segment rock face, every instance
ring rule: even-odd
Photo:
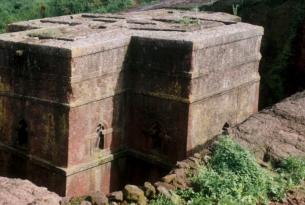
[[[57,194],[50,192],[45,188],[35,186],[34,184],[26,180],[16,179],[12,179],[1,177],[0,178],[0,205],[59,205],[59,203],[61,199]]]
[[[138,187],[134,185],[126,185],[124,188],[124,195],[126,199],[130,202],[134,202],[140,205],[146,205],[147,203],[147,198],[146,198],[143,190],[142,190]]]
[[[235,127],[229,129],[229,134],[236,139],[242,145],[248,148],[255,153],[257,157],[263,160],[269,160],[270,158],[277,159],[286,157],[290,155],[297,156],[305,156],[305,90],[304,92],[298,93],[290,97],[268,109],[266,109],[252,116],[248,119]]]

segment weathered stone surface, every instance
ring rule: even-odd
[[[291,156],[305,156],[305,91],[294,95],[275,105],[270,108],[264,110],[259,113],[255,114],[242,123],[234,127],[229,129],[229,134],[235,138],[240,144],[246,147],[254,152],[258,158],[262,160],[279,159]]]
[[[59,203],[61,199],[58,195],[49,191],[45,188],[41,187],[38,187],[30,182],[26,180],[16,179],[12,179],[1,177],[0,178],[0,204],[7,205],[59,205]]]
[[[96,193],[91,194],[93,204],[96,205],[107,205],[109,204],[108,202],[108,198],[105,196],[106,195],[100,192],[96,192]]]
[[[194,157],[198,159],[202,159],[202,155],[200,153],[196,153],[195,152]]]
[[[153,184],[157,187],[157,190],[159,190],[158,187],[163,187],[167,189],[168,190],[175,190],[175,186],[174,186],[171,184],[163,182],[157,182]]]
[[[188,163],[184,161],[181,161],[177,162],[176,166],[179,168],[189,169],[190,167]]]
[[[170,191],[163,186],[157,186],[157,189],[158,193],[168,198],[172,197],[171,196],[171,195]]]
[[[60,202],[60,205],[67,205],[69,202],[71,198],[72,197],[63,197]]]
[[[187,188],[188,186],[188,181],[186,175],[186,173],[188,169],[178,168],[179,169],[175,169],[171,171],[172,174],[173,172],[176,176],[173,182],[171,183],[177,188]]]
[[[149,199],[153,198],[153,196],[154,198],[156,194],[156,190],[154,186],[149,182],[145,182],[144,185],[145,192],[145,196]]]
[[[82,205],[92,205],[92,203],[87,201],[83,201],[79,204]]]
[[[171,175],[167,175],[162,178],[162,180],[166,183],[170,183],[174,181],[176,177],[176,174],[169,174]]]
[[[126,169],[131,173],[128,161],[129,157],[135,153],[143,159],[156,164],[170,164],[182,159],[191,154],[213,136],[220,133],[225,123],[235,124],[242,121],[257,110],[259,83],[258,65],[260,58],[260,45],[263,28],[239,22],[238,18],[229,14],[167,10],[162,10],[116,14],[80,14],[15,23],[9,26],[8,30],[21,32],[0,34],[0,148],[8,152],[9,156],[0,155],[0,160],[5,165],[0,171],[5,174],[12,170],[10,161],[17,153],[27,160],[20,162],[27,168],[22,171],[22,176],[27,177],[39,184],[44,184],[62,195],[83,195],[98,191],[108,193],[115,190],[122,185],[119,181],[128,178]],[[198,166],[196,158],[186,161],[186,167],[193,168]],[[174,186],[185,185],[177,182]],[[139,177],[145,174],[139,172]]]
[[[126,201],[124,201],[120,204],[123,205],[129,205],[131,204]]]
[[[135,202],[140,205],[146,205],[147,203],[147,199],[144,194],[144,191],[138,187],[134,185],[126,185],[124,188],[124,198],[129,201],[134,202]]]
[[[124,200],[123,191],[115,191],[117,192],[113,192],[107,195],[107,196],[111,201],[122,202]]]
[[[183,179],[182,180],[186,178],[187,172],[186,174],[187,170],[188,169],[178,168],[176,169],[175,169],[170,173],[175,173],[177,177],[176,180],[179,181],[179,179]]]

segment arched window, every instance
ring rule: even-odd
[[[18,124],[17,135],[17,144],[20,146],[27,146],[28,144],[28,132],[27,128],[28,128],[27,122],[23,119],[21,120],[20,120]]]
[[[96,148],[99,149],[105,149],[105,126],[101,124],[100,123],[97,127],[97,136],[98,134],[97,139]]]

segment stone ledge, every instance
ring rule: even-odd
[[[0,142],[0,149],[8,151],[13,154],[15,154],[23,158],[28,160],[32,163],[36,165],[53,171],[63,176],[70,176],[90,169],[107,163],[120,158],[127,157],[133,157],[138,159],[142,159],[167,168],[170,168],[174,165],[168,161],[160,156],[149,154],[143,153],[135,150],[129,149],[123,149],[112,154],[102,157],[97,157],[97,159],[93,159],[89,162],[76,165],[66,168],[54,165],[48,161],[32,155],[28,154],[23,150],[20,150],[12,146],[6,145]]]
[[[220,91],[221,92],[211,94],[211,95],[199,97],[195,99],[192,99],[191,98],[190,103],[199,103],[205,101],[214,97],[223,95],[231,92],[236,90],[237,89],[249,86],[250,85],[252,85],[260,82],[260,78],[254,80],[241,85],[237,86],[233,88],[228,89]]]

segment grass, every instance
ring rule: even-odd
[[[284,178],[293,186],[293,185],[297,185],[301,183],[305,180],[305,159],[303,158],[302,158],[291,157],[281,162],[278,167],[277,172]]]
[[[289,158],[281,162],[275,170],[267,170],[261,167],[256,161],[253,155],[249,152],[245,150],[228,137],[222,137],[213,149],[211,158],[206,166],[201,166],[197,174],[191,178],[192,188],[185,190],[179,190],[176,192],[186,204],[193,205],[230,205],[241,204],[245,205],[268,204],[269,200],[276,201],[283,199],[287,191],[304,182],[305,176],[305,160],[297,158]],[[169,200],[161,197],[153,201],[150,205],[171,205],[174,203]]]
[[[158,0],[142,0],[139,2],[143,5],[148,5],[157,3],[161,2]]]
[[[47,17],[65,15],[84,12],[93,12],[98,13],[115,12],[120,11],[131,7],[135,5],[135,0],[30,0],[32,1],[24,0],[0,0],[1,7],[0,8],[0,33],[5,31],[6,25],[13,22]],[[154,0],[141,0],[139,4],[147,4],[157,2]]]
[[[151,201],[150,201],[149,205],[175,205],[171,200],[163,196],[160,196],[155,199]]]

